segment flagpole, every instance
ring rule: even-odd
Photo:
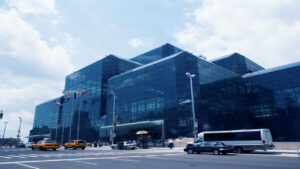
[[[73,112],[73,107],[74,97],[73,99],[71,95],[72,102],[71,106],[71,110],[70,115],[71,115],[70,120],[70,124],[69,137],[69,143],[71,139],[72,125],[73,116],[74,110]]]
[[[77,141],[79,138],[79,132],[80,120],[80,116],[81,110],[80,112],[81,102],[81,97],[83,96],[80,96],[80,97],[79,101],[80,99],[79,104],[79,109],[78,122],[77,135]],[[80,95],[80,94],[79,93],[79,95]]]

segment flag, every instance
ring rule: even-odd
[[[54,103],[55,106],[61,106],[63,105],[59,102],[55,100]]]
[[[60,99],[60,103],[63,104],[65,103],[65,100],[63,95]]]

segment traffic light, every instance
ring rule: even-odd
[[[1,111],[0,113],[0,119],[4,118],[3,117],[3,113]]]
[[[119,122],[119,116],[117,114],[115,118],[116,122]]]

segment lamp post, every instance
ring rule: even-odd
[[[61,145],[63,145],[64,133],[64,128],[63,121],[61,122],[62,130],[62,136]]]
[[[196,124],[195,113],[194,102],[193,87],[193,83],[192,78],[195,77],[195,74],[191,74],[188,72],[186,72],[186,76],[190,79],[190,83],[191,93],[192,106],[193,122],[193,126],[195,134],[195,140],[197,137],[197,129],[196,125],[198,124]]]
[[[112,90],[111,94],[113,95],[114,102],[113,100],[113,113],[112,117],[113,115],[112,119],[113,118],[112,133],[112,144],[114,144],[114,139],[115,135],[114,131],[115,125],[115,107],[116,95]]]
[[[23,118],[19,117],[20,122],[17,136],[18,140],[20,140],[20,133],[21,127],[22,119]]]
[[[4,140],[5,136],[6,126],[8,122],[4,122],[5,125],[3,134],[2,145],[4,144]]]

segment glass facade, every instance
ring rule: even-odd
[[[165,129],[164,136],[165,138],[184,136],[192,136],[192,116],[190,98],[190,87],[189,80],[185,74],[187,71],[196,75],[193,80],[196,116],[199,131],[239,129],[247,129],[261,127],[271,128],[275,130],[277,135],[283,134],[277,130],[282,122],[284,125],[286,121],[278,120],[281,116],[270,111],[274,109],[274,96],[273,91],[260,85],[244,79],[238,75],[230,71],[190,54],[186,52],[182,52],[134,69],[109,79],[108,86],[109,90],[114,91],[118,97],[116,104],[116,114],[119,116],[120,120],[116,128],[118,137],[134,138],[136,131],[140,130],[140,125],[134,125],[140,122],[144,122],[156,120],[162,120],[161,129],[155,128],[151,133],[159,133],[159,137]],[[272,122],[262,124],[261,113],[254,108],[266,106],[270,108],[268,112],[262,112],[276,119],[278,124],[274,127]],[[113,97],[109,97],[107,103],[107,126],[112,124]],[[102,137],[109,137],[109,131],[102,131]],[[132,124],[129,131],[122,124]],[[111,128],[103,127],[108,130]],[[122,126],[118,129],[118,125]]]
[[[54,128],[59,128],[52,138],[56,138],[56,140],[61,141],[63,135],[63,141],[67,141],[70,139],[83,138],[89,141],[97,141],[99,138],[99,128],[102,124],[103,119],[105,119],[107,82],[109,78],[113,76],[134,68],[140,66],[141,64],[128,60],[122,59],[113,55],[109,55],[102,59],[69,75],[66,76],[64,94],[64,102],[62,106],[54,106],[54,101],[50,101],[48,107],[45,111],[45,113],[49,112],[50,110],[60,108],[57,114],[53,114],[57,120],[55,121]],[[35,116],[39,118],[39,106],[37,106]],[[36,121],[35,125],[42,125],[43,121]],[[33,130],[35,130],[35,126],[34,124]]]
[[[247,74],[242,77],[256,83],[272,91],[274,96],[274,105],[272,110],[267,110],[271,107],[258,107],[254,110],[263,112],[272,111],[272,114],[277,114],[277,117],[273,116],[269,117],[263,113],[261,119],[265,118],[264,122],[269,124],[272,120],[274,125],[277,127],[274,131],[278,132],[281,131],[280,135],[277,136],[276,139],[281,140],[287,140],[300,141],[300,134],[299,132],[300,126],[300,67],[300,62],[299,62],[267,70],[260,71],[253,73]]]
[[[39,140],[44,137],[50,137],[55,138],[53,136],[55,135],[56,129],[58,123],[58,119],[59,111],[61,111],[60,107],[58,106],[54,106],[54,102],[57,100],[59,100],[59,98],[57,98],[41,104],[36,106],[34,119],[33,128],[30,132],[30,141],[35,141]]]
[[[237,53],[209,62],[173,46],[167,44],[128,60],[123,59],[110,55],[90,65],[71,74],[66,77],[65,88],[63,93],[64,101],[63,106],[54,106],[54,100],[41,104],[36,107],[34,126],[30,134],[31,136],[47,134],[59,141],[80,138],[90,142],[98,140],[109,141],[112,127],[114,103],[115,101],[115,115],[119,116],[115,131],[119,140],[126,139],[136,139],[136,132],[140,130],[147,130],[152,139],[173,138],[183,136],[192,137],[193,125],[191,102],[190,82],[185,72],[189,72],[196,75],[193,79],[196,119],[198,123],[198,132],[214,130],[270,128],[274,141],[299,141],[300,107],[300,62],[273,69],[264,69],[252,61]],[[116,93],[116,101],[110,92]]]
[[[152,62],[163,58],[171,55],[182,51],[182,50],[174,46],[167,43],[168,44],[166,44],[162,46],[152,50],[140,55],[133,58],[131,60],[144,64],[147,64]]]
[[[210,61],[213,63],[214,63],[240,75],[243,75],[250,72],[254,72],[256,71],[263,70],[264,68],[254,62],[250,60],[244,56],[238,53],[232,53],[234,54],[227,55],[217,59]]]

